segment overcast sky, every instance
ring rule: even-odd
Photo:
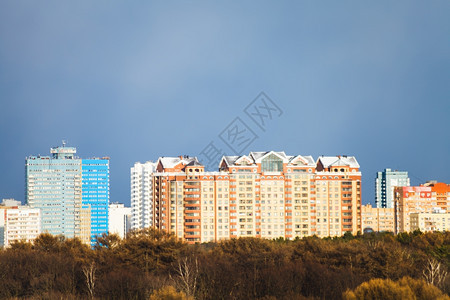
[[[218,137],[237,116],[257,137],[243,152],[277,150],[292,155],[354,155],[360,164],[363,177],[363,203],[374,202],[374,179],[377,171],[389,168],[409,171],[412,183],[417,185],[431,179],[450,183],[450,120],[450,1],[225,1],[221,3],[196,1],[161,1],[155,4],[144,1],[0,1],[0,198],[25,199],[25,157],[32,155],[48,155],[50,147],[60,145],[63,139],[76,148],[80,157],[110,156],[110,201],[130,204],[130,167],[138,161],[156,160],[159,156],[198,155],[211,141],[229,155],[235,154]],[[282,114],[274,114],[261,130],[243,111],[262,91],[282,110]]]

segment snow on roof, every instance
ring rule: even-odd
[[[172,168],[181,163],[184,165],[190,165],[188,166],[197,165],[201,165],[196,157],[182,156],[184,157],[160,157],[159,160],[164,168]]]
[[[249,164],[254,164],[254,162],[252,158],[245,155],[241,156],[233,162],[235,163],[233,164],[242,164],[244,161]]]
[[[312,156],[303,156],[299,155],[295,156],[288,156],[283,152],[268,151],[264,152],[250,152],[249,156],[244,155],[240,156],[222,156],[221,164],[223,160],[229,166],[235,165],[241,161],[245,159],[252,161],[252,164],[260,163],[263,158],[271,153],[279,157],[286,163],[290,163],[294,160],[298,159],[305,163],[309,166],[315,166],[315,162]]]
[[[270,153],[274,153],[275,154],[283,159],[286,159],[287,157],[285,153],[286,152],[265,151],[267,152],[250,152],[249,156],[253,157],[254,160],[257,161],[264,157],[265,156]]]
[[[348,166],[354,168],[359,168],[360,166],[354,156],[320,156],[318,159],[322,164],[324,168],[327,168],[331,166]]]
[[[240,158],[240,156],[223,156],[221,161],[219,165],[219,168],[222,161],[226,161],[224,162],[229,166],[233,165],[236,160]]]
[[[290,163],[292,163],[298,160],[302,161],[304,163],[309,166],[314,166],[316,165],[314,160],[312,156],[306,156],[299,155],[295,156],[288,156],[289,162]]]

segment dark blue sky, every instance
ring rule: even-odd
[[[268,123],[265,131],[253,128],[259,137],[243,152],[272,150],[283,151],[291,155],[354,155],[359,161],[363,175],[363,203],[374,202],[374,173],[386,168],[409,171],[413,185],[432,179],[450,183],[450,134],[450,1],[379,1],[375,2],[347,1],[252,1],[226,1],[219,3],[196,1],[130,2],[90,1],[0,1],[0,198],[14,198],[24,201],[24,162],[27,155],[48,154],[51,146],[60,145],[63,138],[77,148],[81,157],[110,156],[111,200],[129,204],[129,168],[137,161],[155,160],[159,157],[183,154],[196,155],[211,141],[218,141],[218,135],[236,116],[251,125],[242,110],[263,90],[282,110],[284,114]]]

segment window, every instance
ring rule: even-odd
[[[271,154],[263,160],[261,166],[262,172],[279,172],[283,171],[283,164],[281,159],[275,155],[273,154]]]

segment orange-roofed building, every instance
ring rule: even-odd
[[[410,215],[413,213],[431,213],[438,209],[441,211],[448,212],[450,193],[450,185],[445,183],[438,183],[433,181],[419,186],[401,187],[396,187],[394,192],[395,198],[395,221],[396,233],[404,232],[408,232],[412,230],[411,226]]]

